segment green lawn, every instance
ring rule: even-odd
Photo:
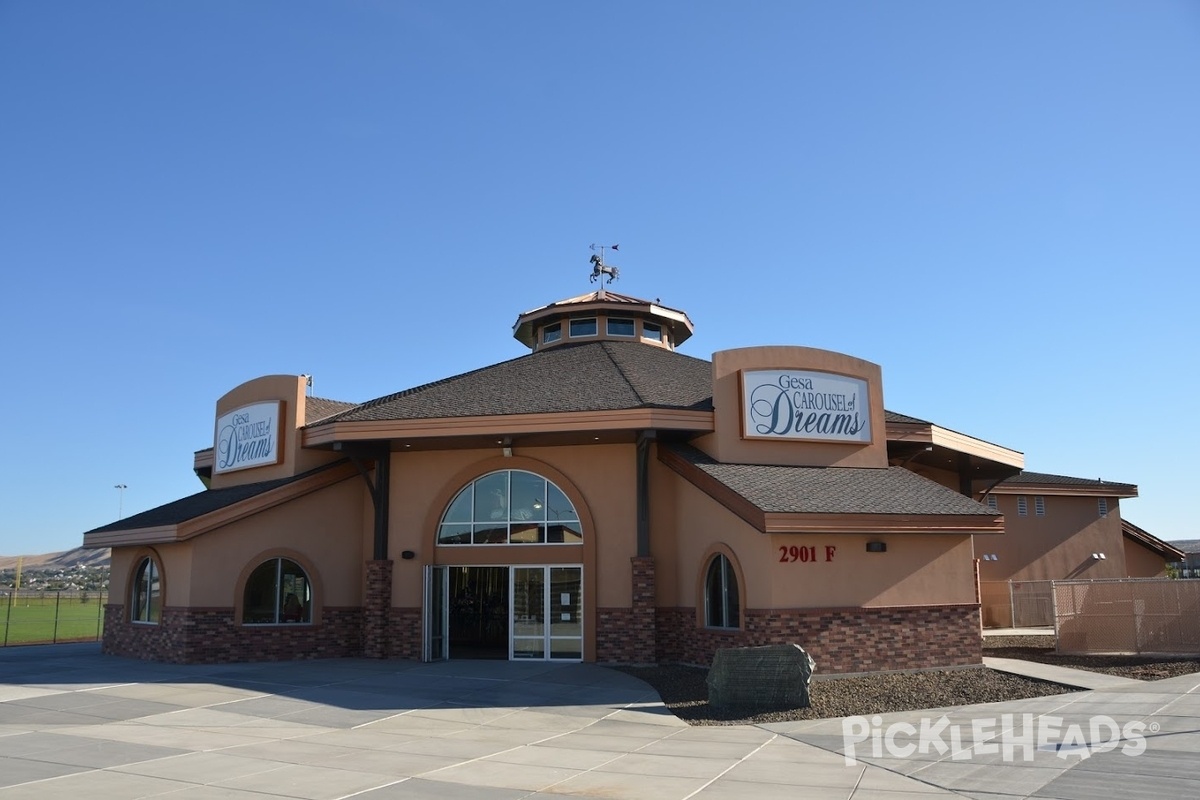
[[[102,631],[103,611],[105,596],[96,592],[89,593],[87,601],[82,601],[76,593],[57,596],[55,592],[47,592],[44,597],[39,594],[13,597],[0,596],[0,644],[28,644],[64,641],[96,640]]]

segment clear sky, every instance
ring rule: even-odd
[[[1139,484],[1141,497],[1121,503],[1123,515],[1164,539],[1200,538],[1192,479],[1200,454],[1197,309],[1200,292],[1200,4],[1185,2],[602,2],[56,2],[0,0],[0,404],[6,454],[0,462],[0,554],[36,553],[75,547],[89,528],[202,490],[191,469],[193,451],[211,446],[215,399],[257,375],[312,373],[316,395],[358,402],[524,354],[510,332],[518,312],[589,290],[589,243],[620,243],[618,291],[686,310],[697,330],[680,351],[707,359],[720,348],[790,343],[842,351],[882,364],[886,407],[1025,452],[1027,469]]]

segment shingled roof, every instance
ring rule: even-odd
[[[87,531],[85,535],[177,525],[227,507],[346,463],[343,459],[291,477],[202,491],[197,493],[106,525]]]
[[[309,396],[305,401],[305,425],[311,425],[328,416],[356,407],[356,403]]]
[[[539,413],[603,411],[645,408],[674,408],[694,410],[712,410],[711,362],[635,342],[600,341],[554,347],[480,369],[372,400],[317,422],[317,426],[337,422],[421,419]]]
[[[1051,486],[1070,488],[1087,488],[1093,493],[1100,491],[1105,491],[1113,495],[1125,496],[1129,495],[1137,496],[1137,486],[1132,484],[1104,481],[1100,479],[1091,479],[1036,472],[1024,471],[1003,481],[997,487],[1010,487],[1026,485]]]
[[[832,467],[828,468],[719,463],[698,449],[688,445],[663,443],[659,446],[724,485],[765,513],[806,514],[937,515],[965,516],[992,519],[998,516],[995,510],[901,467],[889,467],[885,469]]]

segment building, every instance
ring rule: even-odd
[[[676,352],[693,331],[686,313],[603,289],[521,313],[512,334],[531,351],[515,359],[358,404],[307,397],[305,376],[266,376],[229,390],[216,404],[214,444],[193,457],[205,491],[85,533],[85,546],[112,547],[111,603],[105,611],[104,652],[183,662],[359,655],[414,659],[498,658],[707,664],[718,647],[800,642],[828,673],[978,664],[980,651],[979,552],[1008,552],[1004,529],[1015,487],[1024,492],[1022,454],[918,419],[885,411],[880,367],[848,355],[801,347],[755,347],[716,352],[710,362]],[[1029,484],[1028,495],[1054,495],[1050,487]],[[1124,484],[1106,497],[1131,496]]]

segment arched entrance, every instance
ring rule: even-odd
[[[426,660],[485,658],[532,660],[582,660],[584,649],[584,589],[582,556],[583,530],[574,504],[555,483],[529,470],[505,469],[484,474],[464,486],[449,503],[438,524],[437,542],[440,564],[427,566],[425,576],[425,609],[423,654]]]

